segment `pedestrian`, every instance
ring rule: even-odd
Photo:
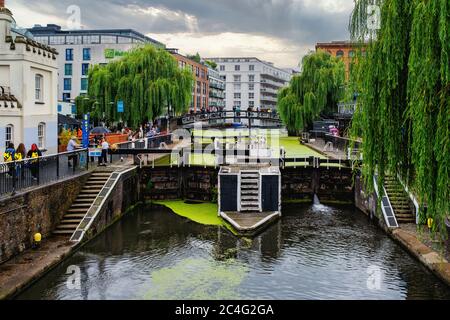
[[[39,157],[42,157],[42,152],[41,152],[36,144],[33,144],[27,154],[27,158],[32,160],[29,161],[29,167],[33,180],[38,180],[39,168]]]
[[[107,155],[109,148],[109,144],[106,140],[105,138],[104,138],[101,144],[102,150],[101,156],[99,159],[99,166],[106,166],[107,160]]]
[[[4,162],[9,164],[8,165],[9,169],[9,173],[8,173],[11,177],[15,177],[15,165],[13,162],[15,158],[15,152],[14,144],[10,142],[8,145],[8,146],[3,155]]]
[[[77,138],[76,136],[72,136],[67,146],[67,152],[72,152],[76,150],[81,148],[81,145],[77,143]],[[68,156],[68,166],[69,168],[73,166],[75,169],[78,163],[78,155],[76,154],[72,154]],[[72,161],[72,165],[71,163],[70,161]]]
[[[15,156],[15,160],[19,162],[16,167],[18,177],[20,174],[23,179],[24,177],[24,163],[25,162],[21,161],[25,159],[27,154],[25,146],[23,143],[20,143],[17,149],[16,150]]]

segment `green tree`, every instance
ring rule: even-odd
[[[192,60],[198,63],[201,63],[201,57],[198,52],[194,55],[187,55],[187,58]]]
[[[187,112],[192,96],[192,89],[194,78],[190,69],[179,69],[177,62],[169,53],[162,49],[157,49],[150,45],[145,45],[132,50],[123,57],[104,66],[96,65],[89,70],[89,83],[88,94],[89,98],[79,96],[76,100],[78,113],[91,112],[91,116],[95,119],[105,118],[109,121],[123,121],[134,127],[146,119],[152,120],[165,113],[170,108],[176,114]],[[124,113],[117,113],[117,101],[124,101]]]
[[[343,89],[345,81],[345,65],[340,59],[336,58],[325,52],[321,51],[306,55],[302,61],[302,73],[292,78],[289,86],[279,91],[278,98],[278,108],[280,116],[291,134],[295,134],[304,129],[323,112],[331,112],[335,110],[344,90]]]
[[[450,4],[448,0],[381,0],[376,2],[381,8],[381,29],[373,31],[367,28],[367,15],[365,10],[372,1],[366,0],[356,0],[349,28],[354,39],[361,42],[369,40],[366,56],[362,58],[352,77],[353,82],[360,93],[359,107],[353,120],[352,131],[354,136],[362,136],[364,160],[363,171],[367,186],[370,187],[373,175],[378,171],[382,185],[386,172],[402,174],[410,188],[413,189],[420,203],[428,206],[427,216],[422,216],[423,220],[429,217],[438,222],[434,227],[442,227],[445,216],[450,214],[450,79]]]

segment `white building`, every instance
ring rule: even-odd
[[[0,1],[0,98],[0,151],[3,155],[6,145],[12,141],[16,147],[23,142],[28,150],[34,142],[42,149],[47,149],[47,154],[58,152],[57,151],[57,51],[49,46],[43,45],[34,41],[23,32],[15,27],[15,23],[10,10],[4,7],[4,1]]]
[[[45,26],[38,25],[27,30],[34,35],[35,40],[41,43],[49,45],[56,48],[60,54],[58,58],[59,75],[58,84],[58,99],[62,101],[72,101],[78,96],[87,93],[88,85],[88,70],[91,65],[101,64],[105,64],[119,57],[137,45],[149,43],[162,48],[166,47],[163,44],[140,33],[130,29],[92,30],[61,30],[60,26],[52,24]]]
[[[206,59],[217,63],[220,75],[226,82],[226,110],[231,110],[235,107],[240,107],[241,110],[245,110],[250,107],[263,110],[276,109],[277,105],[277,94],[279,89],[287,85],[293,74],[277,67],[271,63],[260,60],[254,57],[249,58],[206,58]]]

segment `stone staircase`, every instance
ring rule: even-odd
[[[260,212],[259,189],[260,191],[260,178],[259,171],[243,171],[241,174],[241,212]]]
[[[111,172],[94,172],[90,177],[74,202],[62,219],[59,225],[53,233],[56,235],[71,236],[75,231],[83,219],[89,209],[106,183],[111,175]]]
[[[396,177],[391,175],[387,175],[385,179],[385,186],[386,192],[393,209],[396,218],[398,223],[415,223],[416,221],[410,198]]]

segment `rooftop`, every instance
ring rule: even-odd
[[[132,29],[93,29],[87,30],[83,29],[79,30],[62,30],[60,25],[53,24],[46,24],[48,26],[36,25],[32,28],[30,28],[27,30],[37,37],[52,36],[94,36],[92,35],[118,36],[130,38],[147,43],[151,43],[155,44],[159,46],[166,47],[163,43],[144,35],[143,34]]]

